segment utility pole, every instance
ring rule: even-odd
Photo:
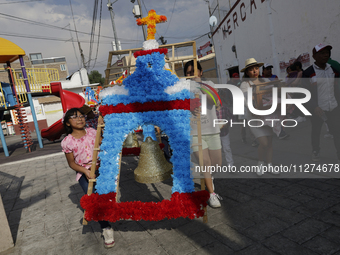
[[[136,0],[138,1],[139,11],[139,13],[135,13],[135,7],[133,13],[135,14],[135,18],[141,18],[142,20],[143,16],[142,9],[140,0]],[[145,42],[147,39],[147,34],[145,29],[145,25],[142,25],[143,34]],[[131,0],[131,3],[135,3],[135,0]]]
[[[111,19],[112,23],[113,30],[115,43],[116,49],[113,50],[118,50],[120,49],[119,46],[120,45],[117,37],[115,25],[114,20],[114,14],[113,10],[112,5],[113,4],[118,1],[119,0],[117,0],[112,3],[110,2],[112,1],[108,0],[108,2],[107,6],[110,12]],[[117,56],[120,61],[121,57],[120,54],[119,56],[118,54]]]
[[[218,78],[218,71],[217,67],[216,54],[215,48],[214,41],[213,37],[211,35],[212,44],[214,47],[214,51],[215,55],[214,59],[216,74],[216,78]],[[204,0],[208,5],[209,14],[209,18],[210,18],[212,14],[211,13],[210,4],[209,0]],[[210,31],[212,34],[212,27],[210,25],[209,23]]]
[[[78,45],[80,52],[81,57],[83,65],[83,66],[86,70],[85,60],[82,48],[81,47],[80,43],[78,40]]]

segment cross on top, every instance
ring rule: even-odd
[[[156,24],[166,22],[167,20],[166,16],[162,15],[157,15],[155,11],[156,10],[151,9],[148,13],[148,16],[141,19],[142,18],[137,19],[137,25],[147,25],[147,40],[154,39],[155,39],[156,28]]]

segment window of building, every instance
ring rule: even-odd
[[[66,71],[66,68],[65,64],[61,64],[60,67],[61,72],[62,71]]]
[[[42,54],[40,53],[33,53],[35,54],[30,54],[30,59],[33,60],[37,60],[42,59]]]

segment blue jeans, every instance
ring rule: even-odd
[[[87,194],[88,188],[88,183],[89,183],[87,179],[84,174],[83,174],[79,180],[80,181],[78,181],[85,194]],[[102,229],[106,228],[111,227],[108,221],[98,221]],[[94,185],[93,190],[94,190],[96,182],[95,184],[94,182]]]

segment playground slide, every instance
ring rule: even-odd
[[[69,109],[74,108],[78,108],[82,107],[85,103],[85,99],[81,96],[75,93],[65,90],[62,89],[61,84],[60,82],[53,82],[55,83],[51,83],[51,86],[52,94],[60,97],[61,99],[62,106],[63,110],[63,112],[65,112]],[[56,122],[52,124],[49,128],[41,130],[41,135],[43,138],[47,138],[48,140],[53,141],[59,139],[64,132],[65,134],[65,132],[62,121],[61,119]]]

